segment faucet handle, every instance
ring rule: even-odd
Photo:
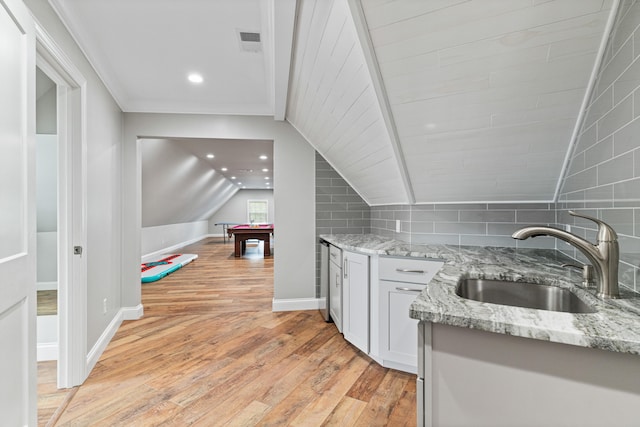
[[[567,211],[572,216],[577,217],[593,221],[598,225],[597,242],[612,242],[617,241],[617,235],[613,228],[606,223],[596,218],[586,215],[577,213],[574,211]]]

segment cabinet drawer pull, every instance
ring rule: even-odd
[[[421,290],[423,289],[417,289],[405,287],[396,287],[396,290],[401,291],[419,292],[423,291]]]
[[[397,272],[406,273],[410,273],[425,274],[425,271],[423,270],[405,269],[397,268],[396,269]]]

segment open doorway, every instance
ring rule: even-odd
[[[263,140],[203,138],[145,138],[139,140],[141,161],[141,251],[143,262],[152,261],[157,257],[178,250],[182,246],[207,236],[219,238],[220,243],[225,242],[224,233],[221,223],[238,224],[250,224],[247,200],[266,200],[266,209],[264,213],[264,222],[275,223],[273,195],[273,140]],[[229,252],[233,258],[233,244]]]
[[[40,95],[37,105],[36,120],[39,132],[36,170],[38,177],[36,192],[42,203],[38,202],[38,228],[41,233],[37,244],[38,258],[42,258],[38,268],[38,281],[44,290],[55,290],[57,295],[49,294],[49,313],[43,316],[55,316],[45,322],[38,321],[39,333],[43,332],[45,344],[39,347],[39,359],[56,359],[57,388],[69,388],[82,383],[87,374],[86,317],[86,290],[87,262],[84,250],[86,239],[86,145],[84,132],[85,126],[85,79],[61,50],[36,24],[36,58],[37,72],[42,90],[35,95]]]

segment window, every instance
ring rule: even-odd
[[[268,223],[268,200],[248,200],[248,219],[249,223]]]

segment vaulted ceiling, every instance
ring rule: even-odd
[[[124,111],[273,115],[276,120],[285,119],[295,127],[371,205],[406,203],[553,201],[575,133],[580,125],[594,70],[598,65],[617,1],[609,0],[197,0],[50,0]],[[239,32],[260,32],[260,45],[245,46]],[[198,86],[185,81],[189,72],[199,72],[205,80]]]

